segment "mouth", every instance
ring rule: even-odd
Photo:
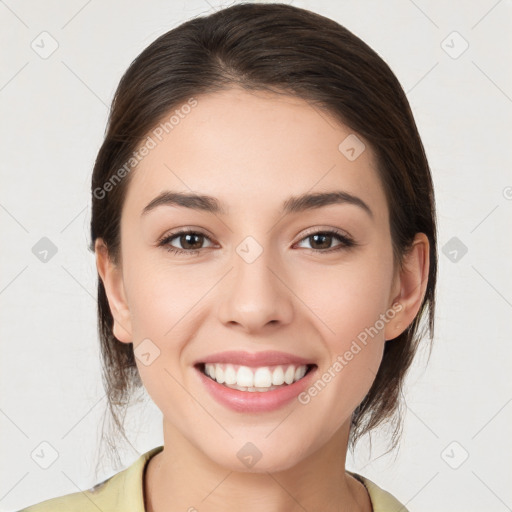
[[[292,364],[254,367],[225,363],[197,363],[193,367],[206,377],[214,382],[227,388],[245,392],[263,393],[287,387],[299,382],[317,368],[317,364],[304,364],[306,365]]]

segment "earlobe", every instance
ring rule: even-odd
[[[109,257],[107,247],[101,239],[97,239],[95,243],[96,264],[99,275],[103,283],[112,315],[114,319],[113,332],[114,336],[120,341],[126,343],[132,343],[131,319],[130,313],[125,294],[121,270],[113,263]]]
[[[400,287],[397,293],[395,287],[391,302],[397,311],[396,304],[400,304],[399,312],[395,316],[387,325],[385,331],[385,340],[392,340],[401,334],[414,320],[421,306],[425,293],[428,281],[429,269],[429,241],[427,236],[423,233],[417,233],[410,249],[404,257],[403,269],[399,271],[397,285]]]

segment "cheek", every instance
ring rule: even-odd
[[[153,337],[163,340],[171,336],[174,330],[174,325],[189,312],[193,307],[201,287],[196,278],[191,282],[190,273],[184,272],[178,267],[171,272],[168,266],[162,265],[162,263],[142,256],[132,263],[131,267],[127,267],[126,278],[128,289],[128,299],[134,334],[145,337]]]
[[[182,355],[197,328],[197,316],[203,302],[198,302],[211,285],[206,279],[198,279],[197,273],[192,270],[186,271],[175,268],[171,271],[168,265],[164,265],[160,262],[145,260],[142,256],[131,268],[132,272],[128,272],[130,287],[130,311],[136,361],[141,378],[149,394],[159,407],[164,407],[169,396],[173,396],[173,400],[187,400],[186,396],[182,396],[183,390],[177,382],[183,380]],[[144,358],[137,355],[149,353],[150,365]]]
[[[310,272],[304,273],[300,280],[299,290],[298,294],[317,316],[320,320],[321,330],[325,335],[334,349],[343,350],[350,341],[373,327],[387,308],[392,272],[392,266],[382,259],[367,257],[342,265],[315,269]],[[377,326],[379,333],[383,336],[382,326],[380,321]]]
[[[324,364],[320,372],[320,378],[329,389],[325,395],[325,399],[341,412],[356,407],[365,396],[372,384],[381,362],[385,343],[385,327],[394,315],[386,315],[392,269],[390,259],[369,253],[367,257],[353,260],[347,265],[325,268],[315,273],[309,273],[307,279],[304,283],[301,296],[318,318],[315,322],[324,342],[329,358]]]
[[[322,308],[319,298],[317,303],[318,315],[322,321],[315,322],[322,335],[325,351],[328,356],[322,363],[317,379],[304,397],[304,403],[311,401],[310,413],[318,416],[334,430],[345,421],[365,397],[372,385],[381,363],[385,344],[384,329],[386,323],[381,319],[386,307],[381,287],[376,282],[379,274],[367,272],[347,274],[344,284],[339,285],[326,282],[328,293],[324,293]]]
[[[183,380],[182,354],[191,335],[191,327],[194,311],[193,306],[197,300],[193,289],[183,284],[184,278],[179,272],[173,272],[172,276],[160,265],[145,262],[141,259],[131,275],[131,303],[130,307],[134,344],[134,350],[137,367],[142,381],[147,392],[159,409],[178,424],[180,419],[176,417],[177,411],[186,404],[189,397],[180,384]],[[182,404],[175,410],[171,405]]]

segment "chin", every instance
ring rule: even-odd
[[[296,447],[292,444],[280,442],[276,443],[262,437],[260,442],[257,438],[252,437],[253,441],[239,442],[237,441],[233,442],[234,448],[226,447],[219,454],[217,452],[210,454],[210,458],[219,465],[234,472],[243,473],[273,473],[287,470],[299,464],[302,459],[307,457],[307,453],[303,452],[303,447],[308,445],[304,442],[298,443]],[[228,452],[234,453],[234,457],[225,457]],[[277,449],[280,444],[281,450]],[[207,451],[204,452],[208,455]]]

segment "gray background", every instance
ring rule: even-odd
[[[93,254],[88,252],[90,208],[89,190],[90,172],[104,132],[110,102],[121,75],[135,57],[158,36],[195,15],[205,14],[228,4],[202,0],[185,2],[157,1],[38,1],[0,2],[2,64],[0,72],[1,160],[0,217],[2,240],[0,258],[0,335],[2,340],[0,418],[2,464],[0,475],[0,511],[12,511],[42,500],[88,488],[132,463],[138,455],[162,443],[161,414],[145,396],[126,418],[131,446],[122,444],[122,466],[112,465],[104,458],[98,475],[95,469],[102,415],[106,402],[101,382],[96,327],[96,272]],[[512,181],[510,145],[512,127],[511,2],[506,0],[454,1],[294,1],[292,2],[337,20],[375,49],[394,71],[406,91],[427,152],[435,183],[438,212],[440,261],[435,346],[428,366],[425,352],[420,352],[406,382],[405,428],[400,451],[383,456],[385,431],[373,437],[373,460],[368,460],[367,441],[361,441],[355,458],[348,457],[347,468],[362,473],[399,498],[411,511],[511,511],[511,444],[512,386],[510,381],[512,284],[511,260]],[[37,255],[43,237],[50,239],[57,252],[49,252],[44,262]]]

